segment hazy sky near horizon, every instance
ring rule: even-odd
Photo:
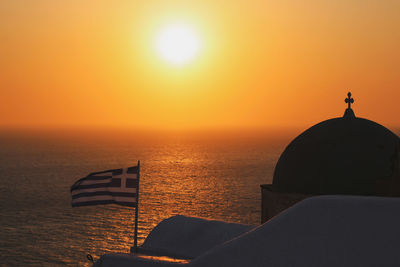
[[[208,1],[134,1],[130,0],[100,1],[10,0],[0,2],[0,100],[0,127],[49,126],[64,127],[77,126],[136,127],[174,129],[220,127],[259,128],[274,126],[310,125],[328,118],[342,116],[346,107],[344,100],[349,89],[355,99],[354,109],[357,116],[368,118],[389,126],[400,126],[399,106],[400,94],[400,0],[352,0]],[[196,57],[186,65],[176,66],[164,61],[155,50],[155,41],[160,31],[172,23],[180,23],[193,30],[200,41],[199,51]]]

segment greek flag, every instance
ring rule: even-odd
[[[137,166],[127,168],[110,170],[92,173],[74,183],[71,187],[72,203],[72,207],[105,204],[117,204],[126,206],[137,207],[138,201],[139,175],[140,161]]]

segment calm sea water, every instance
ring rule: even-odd
[[[96,259],[102,254],[112,252],[128,252],[133,242],[134,209],[113,205],[74,208],[70,206],[70,187],[74,181],[92,172],[135,165],[141,159],[141,184],[139,226],[139,245],[155,225],[165,218],[178,214],[250,224],[258,224],[260,220],[260,184],[271,182],[274,166],[285,146],[297,133],[284,133],[234,134],[230,133],[194,134],[115,132],[89,132],[34,131],[30,132],[4,132],[0,134],[0,265],[65,265],[78,266],[89,265],[85,255],[90,252]]]

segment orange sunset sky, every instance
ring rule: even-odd
[[[10,0],[0,2],[0,101],[0,127],[120,127],[173,129],[229,127],[250,128],[262,128],[274,126],[306,126],[331,117],[342,116],[346,106],[344,100],[349,89],[355,99],[354,109],[357,116],[368,118],[389,127],[400,126],[400,0],[352,0],[208,1],[150,1],[102,1]],[[181,65],[174,65],[162,58],[155,48],[158,36],[165,28],[174,23],[184,25],[195,33],[200,48],[191,61]]]

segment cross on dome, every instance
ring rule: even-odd
[[[345,102],[348,103],[348,109],[351,109],[351,104],[354,103],[354,99],[350,97],[352,96],[351,92],[348,92],[347,96],[349,97],[345,99]]]

